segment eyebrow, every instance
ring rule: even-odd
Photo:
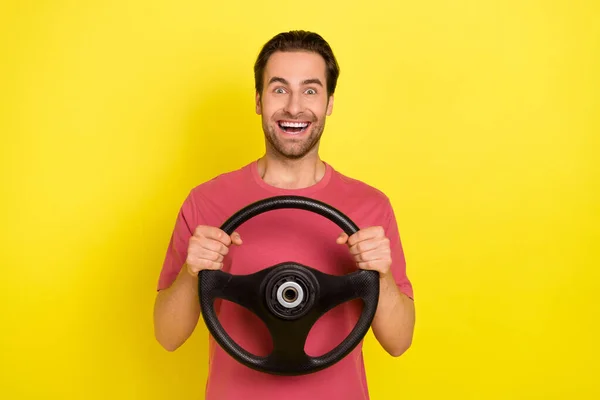
[[[313,78],[311,79],[307,79],[302,82],[303,85],[314,84],[316,84],[322,87],[323,87],[323,85],[321,81],[317,78]],[[269,84],[276,82],[283,83],[281,84],[289,85],[289,82],[283,78],[275,76],[269,80]]]

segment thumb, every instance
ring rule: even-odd
[[[340,233],[340,234],[336,240],[336,243],[341,244],[342,244],[346,243],[348,239],[348,235],[344,232]]]
[[[231,236],[232,243],[237,244],[235,245],[240,245],[242,244],[242,240],[240,234],[236,232],[233,232]]]

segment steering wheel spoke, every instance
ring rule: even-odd
[[[271,363],[279,363],[282,365],[292,365],[299,360],[308,360],[308,356],[305,353],[304,349],[307,337],[313,324],[316,320],[314,314],[301,319],[293,320],[284,320],[277,318],[271,318],[267,324],[268,329],[272,336],[273,342],[273,351],[269,357]]]
[[[361,277],[361,271],[354,272],[343,276],[336,276],[327,274],[317,271],[313,271],[319,284],[320,295],[315,305],[315,310],[319,313],[319,317],[334,308],[348,301],[362,297],[355,286],[356,281]]]
[[[259,288],[267,271],[262,270],[252,274],[244,275],[235,275],[219,270],[217,271],[211,271],[206,278],[202,275],[206,276],[208,271],[200,271],[201,276],[206,282],[205,286],[200,289],[207,292],[205,295],[213,300],[219,298],[233,302],[248,309],[261,317],[261,308],[259,300]]]

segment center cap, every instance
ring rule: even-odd
[[[299,318],[306,314],[312,308],[318,289],[318,284],[316,279],[310,271],[299,264],[295,263],[283,263],[274,268],[272,272],[265,278],[265,295],[268,308],[273,314],[280,318],[289,320]]]

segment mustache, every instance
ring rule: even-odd
[[[307,113],[303,112],[295,115],[293,115],[287,112],[280,112],[282,113],[277,113],[274,115],[274,119],[277,120],[283,120],[281,119],[290,120],[307,121],[311,122],[315,122],[317,119],[315,115],[311,113]]]

